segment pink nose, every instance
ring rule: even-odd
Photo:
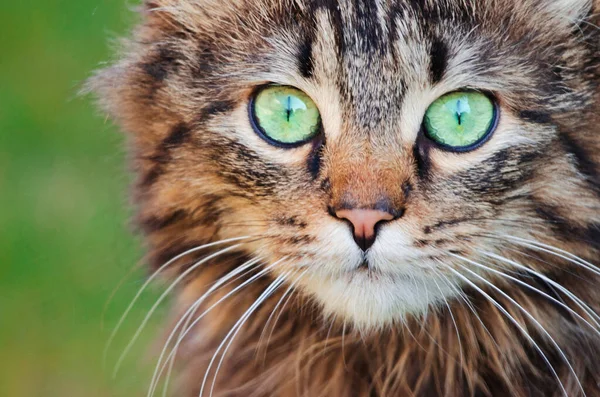
[[[359,247],[364,251],[365,251],[373,245],[376,235],[376,225],[381,222],[386,221],[393,220],[394,216],[387,212],[378,210],[364,209],[345,209],[334,212],[338,218],[349,220],[353,226],[354,239]]]

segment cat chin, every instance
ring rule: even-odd
[[[321,305],[326,316],[343,320],[362,330],[374,330],[383,328],[406,320],[408,316],[421,316],[433,309],[445,305],[444,300],[450,300],[456,296],[460,286],[454,285],[450,286],[450,281],[443,282],[430,276],[422,275],[414,276],[376,273],[365,270],[358,270],[336,278],[328,277],[309,277],[310,282],[304,283],[304,289],[312,295]]]

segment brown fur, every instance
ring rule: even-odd
[[[325,241],[325,229],[345,226],[329,216],[330,209],[346,205],[368,207],[384,204],[404,215],[396,222],[410,241],[396,251],[407,253],[397,266],[454,275],[448,266],[471,279],[513,316],[545,353],[570,396],[582,396],[577,377],[589,397],[600,396],[600,340],[597,331],[556,302],[561,300],[590,323],[593,318],[546,281],[482,254],[483,250],[526,265],[578,295],[597,314],[600,310],[599,277],[561,251],[547,252],[505,235],[542,242],[596,264],[600,248],[600,141],[597,133],[600,122],[599,4],[578,0],[311,1],[155,0],[144,4],[143,21],[125,46],[122,58],[90,81],[106,109],[129,134],[132,164],[138,177],[135,190],[137,219],[148,244],[148,261],[156,268],[185,250],[213,241],[245,235],[256,238],[240,241],[240,247],[191,273],[177,293],[176,320],[215,281],[251,257],[260,257],[265,266],[285,258],[272,272],[225,301],[207,315],[184,341],[177,359],[180,376],[174,396],[196,396],[212,355],[231,327],[277,276],[291,272],[284,286],[258,308],[235,339],[219,373],[214,390],[217,396],[558,396],[562,394],[550,368],[519,327],[477,289],[464,284],[449,304],[432,304],[428,311],[366,326],[329,310],[312,289],[320,279],[339,275],[334,267],[351,238],[345,234],[337,242]],[[481,148],[463,155],[439,151],[418,132],[425,106],[444,92],[467,86],[495,93],[502,109],[501,129]],[[325,131],[323,139],[290,151],[270,147],[248,130],[246,104],[256,87],[271,81],[299,86],[320,104]],[[297,266],[316,268],[313,280],[302,279],[288,302],[265,324],[291,280],[300,273]],[[457,260],[457,256],[488,264],[545,293],[546,297],[516,282]],[[173,276],[222,246],[187,255],[166,270]],[[199,310],[207,308],[244,279],[217,292]],[[480,281],[465,269],[478,272],[509,296]],[[571,372],[555,345],[560,346],[576,375]],[[445,51],[432,51],[440,40]],[[517,301],[531,316],[516,308]]]

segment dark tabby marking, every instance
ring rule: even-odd
[[[312,55],[313,42],[312,41],[313,39],[310,35],[300,46],[298,53],[298,68],[302,76],[306,78],[311,78],[313,74],[314,66]]]
[[[147,242],[149,263],[155,270],[182,253],[187,253],[161,271],[169,281],[189,270],[177,288],[173,311],[177,321],[212,285],[223,285],[197,307],[194,319],[222,298],[183,338],[176,359],[173,396],[198,396],[206,378],[203,395],[224,396],[281,397],[368,397],[382,396],[447,397],[600,397],[600,199],[600,1],[590,0],[147,0],[123,58],[91,79],[90,87],[98,93],[102,105],[129,135],[132,166],[139,178],[134,191],[138,225]],[[270,145],[254,133],[247,110],[254,92],[269,83],[295,86],[313,99],[321,113],[322,131],[312,142],[290,149]],[[442,94],[465,90],[486,92],[498,103],[498,127],[484,144],[459,153],[448,151],[425,136],[422,122],[425,109]],[[363,250],[354,242],[351,221],[337,215],[345,209],[365,209],[388,217],[373,226],[373,245]],[[227,334],[236,334],[225,355],[217,351]],[[197,268],[195,264],[212,254],[216,257]]]
[[[447,64],[448,50],[445,44],[441,41],[436,39],[432,43],[430,53],[431,61],[430,70],[432,83],[436,84],[441,81],[444,75]]]

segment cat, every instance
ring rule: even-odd
[[[173,318],[148,394],[158,394],[158,380],[173,377],[171,392],[173,396],[585,396],[600,396],[600,270],[597,266],[600,249],[600,0],[145,0],[141,7],[141,20],[117,61],[93,76],[88,85],[98,95],[100,105],[127,134],[131,164],[137,177],[133,191],[137,224],[145,237],[152,279],[164,277],[173,282],[165,292],[174,293]]]

